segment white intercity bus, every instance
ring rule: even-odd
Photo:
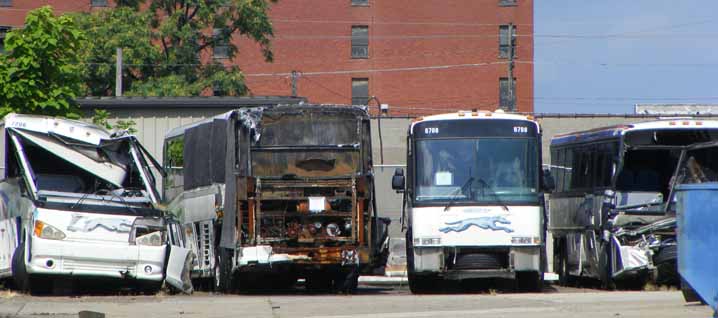
[[[181,288],[181,273],[166,273],[167,259],[178,259],[177,254],[170,257],[170,253],[182,253],[179,269],[186,261],[187,249],[170,247],[168,241],[181,241],[179,227],[165,218],[158,206],[159,200],[155,177],[151,171],[151,164],[160,167],[132,135],[114,136],[102,128],[79,121],[50,117],[10,114],[5,117],[0,130],[0,145],[4,170],[0,184],[0,279],[12,279],[19,290],[35,292],[51,292],[61,282],[65,290],[68,281],[106,279],[115,280],[146,291],[156,291],[165,279]]]
[[[598,128],[555,136],[550,146],[553,175],[556,181],[556,190],[551,194],[548,229],[553,238],[554,264],[560,284],[571,285],[579,278],[592,278],[600,280],[604,288],[642,289],[646,282],[652,281],[658,285],[679,285],[680,279],[677,269],[677,245],[674,186],[688,180],[696,183],[709,181],[718,169],[718,151],[714,144],[718,141],[718,121],[695,118],[662,118],[658,120]]]
[[[391,187],[403,193],[407,249],[407,268],[411,292],[418,293],[431,291],[441,279],[457,280],[475,278],[515,278],[519,288],[527,290],[541,290],[545,265],[545,213],[543,189],[552,187],[550,177],[543,178],[541,167],[541,132],[539,124],[530,116],[484,111],[462,111],[457,113],[444,114],[420,118],[412,123],[408,132],[406,178],[402,169],[396,170]]]

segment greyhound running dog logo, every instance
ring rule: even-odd
[[[486,217],[472,218],[451,222],[444,222],[447,226],[439,229],[442,233],[455,232],[461,232],[466,230],[472,226],[476,226],[482,229],[490,229],[494,231],[504,231],[507,233],[512,233],[513,229],[503,226],[497,224],[511,224],[511,222],[505,218],[501,216],[488,216]]]

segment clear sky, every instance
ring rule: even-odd
[[[588,1],[535,0],[535,93],[535,112],[547,113],[633,113],[635,103],[701,103],[718,104],[718,0],[612,0]]]

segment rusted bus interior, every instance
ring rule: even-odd
[[[268,244],[272,245],[274,253],[285,253],[295,256],[294,263],[329,264],[340,264],[345,256],[344,251],[358,249],[362,260],[366,261],[370,255],[364,252],[371,247],[372,224],[371,179],[367,176],[337,179],[293,180],[244,178],[249,185],[246,189],[247,193],[247,200],[240,200],[238,217],[240,246]],[[326,197],[323,211],[313,212],[309,210],[309,197]]]

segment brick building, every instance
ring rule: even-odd
[[[426,114],[458,109],[495,109],[500,106],[522,112],[533,112],[533,0],[390,0],[280,0],[270,9],[276,36],[272,43],[275,58],[273,63],[265,63],[257,45],[245,38],[234,36],[240,50],[234,60],[223,59],[225,64],[238,64],[246,75],[247,83],[253,95],[291,95],[292,82],[296,82],[296,94],[316,103],[362,104],[367,102],[369,96],[374,96],[382,103],[390,105],[390,114]],[[0,0],[0,25],[14,26],[21,25],[27,9],[46,4],[52,5],[59,11],[85,11],[106,5],[108,0]],[[221,59],[225,50],[215,46],[213,59]],[[510,53],[513,52],[513,81],[509,80]],[[513,50],[510,33],[514,33]]]

